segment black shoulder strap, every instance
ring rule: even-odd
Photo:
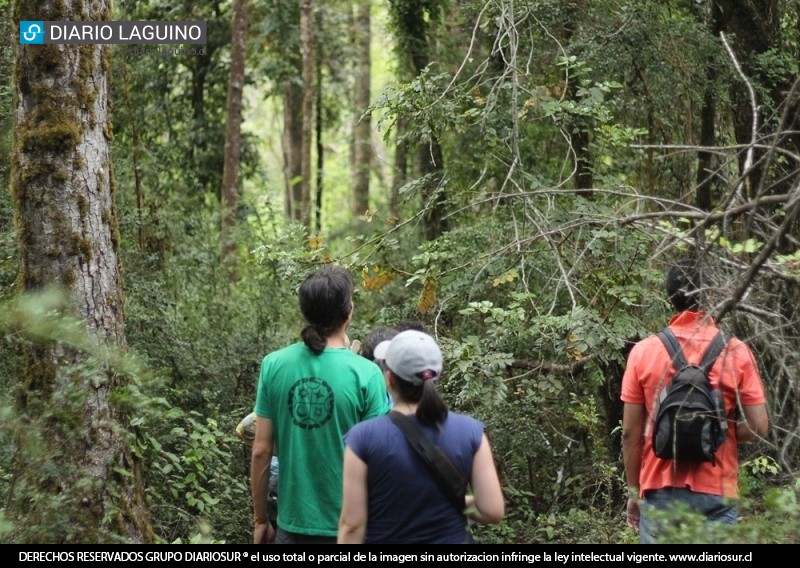
[[[722,332],[720,330],[714,338],[703,356],[700,365],[701,369],[706,373],[709,372],[715,361],[725,347],[726,346],[727,340]]]
[[[390,419],[398,426],[414,449],[415,449],[449,498],[462,512],[465,507],[465,498],[467,483],[463,476],[444,451],[427,437],[421,430],[414,421],[399,412],[394,411],[389,413]]]
[[[669,327],[666,327],[657,334],[667,350],[672,360],[676,371],[680,369],[688,364],[678,341],[674,334]],[[727,340],[721,331],[716,334],[702,358],[698,366],[707,374],[715,361],[727,344]]]
[[[687,361],[684,355],[681,347],[676,337],[669,327],[666,327],[658,332],[657,335],[664,345],[672,361],[676,372],[688,365]]]

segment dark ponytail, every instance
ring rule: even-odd
[[[324,351],[327,339],[341,328],[347,320],[352,309],[352,298],[354,286],[351,276],[342,266],[329,266],[318,270],[309,275],[301,285],[299,291],[299,297],[300,309],[307,323],[301,333],[302,340],[313,353],[319,354]]]
[[[301,332],[301,338],[306,345],[313,353],[318,354],[322,353],[324,351],[326,344],[326,340],[319,332],[316,328],[310,325],[306,325]]]
[[[448,408],[445,402],[441,397],[433,380],[426,380],[421,384],[414,384],[399,377],[390,370],[395,379],[397,393],[402,401],[413,403],[418,403],[416,411],[416,416],[422,425],[431,426],[437,426],[444,422],[447,416]]]

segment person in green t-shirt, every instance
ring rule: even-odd
[[[255,408],[256,429],[251,462],[251,485],[255,522],[253,540],[255,544],[272,542],[290,544],[335,543],[342,500],[343,435],[356,423],[388,412],[386,385],[380,367],[348,349],[346,332],[353,315],[353,280],[345,268],[331,265],[310,274],[299,288],[300,309],[307,324],[302,330],[301,341],[269,354],[262,361]],[[280,474],[278,478],[278,502],[277,535],[273,531],[264,514],[268,492],[269,464],[274,453],[280,455]]]

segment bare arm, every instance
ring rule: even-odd
[[[474,495],[467,498],[468,517],[475,521],[485,523],[499,523],[504,517],[504,499],[488,439],[484,433],[477,452],[473,458],[471,483]]]
[[[754,441],[759,438],[763,438],[767,433],[769,425],[768,413],[765,404],[742,406],[744,420],[737,421],[736,430],[737,441],[741,443]]]
[[[644,405],[625,403],[623,411],[622,438],[622,450],[625,473],[628,490],[627,513],[627,524],[638,531],[640,514],[638,501],[639,487],[639,479],[642,457],[642,448],[645,424],[647,413]]]
[[[251,458],[251,468],[250,472],[253,507],[255,523],[253,536],[254,544],[266,544],[274,538],[273,530],[266,517],[269,477],[269,468],[273,452],[274,441],[272,424],[269,419],[258,417],[256,421],[256,429]]]
[[[368,515],[367,500],[367,465],[347,446],[344,455],[343,478],[343,502],[338,531],[337,544],[363,544]]]

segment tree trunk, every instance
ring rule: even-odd
[[[593,162],[590,147],[590,132],[593,128],[592,120],[588,117],[575,115],[568,133],[570,146],[574,155],[575,163],[575,172],[574,185],[577,194],[589,199],[593,199],[594,193],[590,190],[594,187],[593,168]],[[586,12],[585,1],[570,1],[562,4],[566,14],[564,29],[564,44],[569,45],[577,33],[576,27],[580,25],[581,17],[578,15]],[[572,77],[571,69],[565,69],[563,79],[567,84],[567,98],[579,104],[580,100],[578,96],[579,86],[579,79]]]
[[[355,220],[369,209],[369,196],[370,174],[372,162],[371,116],[363,113],[369,108],[371,93],[371,70],[370,47],[371,40],[370,23],[370,2],[360,2],[356,7],[356,16],[354,24],[354,50],[355,54],[354,73],[354,97],[353,154],[351,175],[352,179],[352,215]]]
[[[701,114],[700,145],[703,149],[698,152],[698,163],[696,183],[696,206],[705,211],[712,211],[712,192],[715,177],[714,168],[714,155],[712,150],[716,143],[715,129],[716,125],[716,107],[714,93],[714,89],[716,82],[716,74],[713,62],[709,60],[707,67],[708,84],[706,86]]]
[[[297,222],[301,221],[301,205],[302,199],[300,181],[302,177],[301,157],[302,153],[302,90],[299,85],[290,80],[286,84],[284,91],[284,118],[283,135],[284,175],[286,191],[286,214],[288,219]]]
[[[122,290],[118,256],[119,236],[113,201],[108,118],[108,47],[99,45],[19,45],[15,68],[17,107],[12,168],[12,187],[19,230],[20,282],[26,292],[60,284],[74,302],[77,315],[97,341],[125,348]],[[31,542],[108,542],[118,539],[144,544],[154,540],[144,497],[141,473],[125,438],[129,427],[114,397],[122,381],[110,371],[90,374],[86,355],[52,341],[38,340],[28,349],[22,385],[18,392],[18,410],[32,422],[48,424],[36,447],[22,443],[33,431],[19,432],[20,458],[9,509],[23,518],[22,532]],[[14,20],[111,20],[110,0],[87,2],[75,0],[43,1],[17,0],[14,7]],[[45,458],[51,469],[38,467]]]
[[[706,74],[707,80],[701,113],[700,138],[700,145],[702,149],[698,152],[698,163],[696,179],[696,206],[705,211],[709,211],[713,208],[712,197],[715,175],[714,170],[716,162],[713,148],[716,144],[716,132],[717,111],[714,91],[717,83],[717,74],[714,58],[709,56],[706,62]],[[710,31],[714,37],[719,37],[721,27],[720,12],[713,8],[710,13]]]
[[[442,148],[435,134],[431,134],[430,144],[419,146],[418,156],[421,170],[421,175],[427,178],[424,187],[423,199],[425,200],[424,206],[426,211],[424,216],[425,226],[425,236],[427,240],[433,240],[442,235],[448,228],[447,223],[444,217],[446,210],[445,192],[442,186],[443,180],[443,165]]]
[[[755,69],[753,64],[757,57],[776,45],[780,32],[780,21],[779,0],[716,0],[712,6],[714,19],[719,22],[719,29],[727,35],[735,37],[734,50],[745,74],[752,81]],[[733,104],[732,115],[736,140],[740,144],[747,145],[752,142],[753,118],[752,104],[745,85],[737,78],[731,89],[731,99]],[[750,172],[744,172],[746,149],[740,152],[739,162],[741,175],[746,175],[745,184],[745,197],[753,197],[760,186],[764,171],[759,159],[764,153],[763,149],[753,148],[753,166]],[[757,118],[759,129],[763,123],[763,112],[758,112]],[[761,106],[762,100],[755,103]]]
[[[430,48],[429,29],[436,18],[441,5],[420,0],[402,2],[390,2],[390,14],[393,24],[397,28],[396,39],[403,66],[415,76],[419,76],[430,62]],[[417,163],[421,176],[427,176],[421,190],[424,210],[425,236],[428,240],[435,239],[448,229],[445,218],[446,210],[446,194],[442,185],[444,168],[442,149],[437,136],[432,132],[429,139],[421,143],[416,152]]]
[[[191,93],[192,115],[193,122],[192,127],[193,136],[192,155],[196,170],[197,179],[201,196],[207,188],[210,178],[209,164],[205,163],[207,151],[207,140],[205,110],[205,85],[208,73],[212,65],[212,57],[214,50],[212,46],[208,44],[205,54],[192,57],[194,64],[192,71],[192,88]]]
[[[128,67],[125,58],[120,58],[122,87],[121,89],[129,119],[131,132],[131,159],[134,177],[134,186],[136,199],[137,237],[138,246],[140,251],[145,251],[145,242],[143,220],[144,198],[144,193],[142,177],[142,170],[140,162],[139,147],[140,142],[139,135],[139,125],[138,118],[130,97],[130,89]]]
[[[312,4],[311,0],[301,0],[300,7],[300,28],[302,51],[302,121],[301,173],[300,188],[301,201],[300,206],[300,217],[305,227],[310,228],[311,218],[310,211],[312,158],[311,153],[313,129],[314,69],[314,44]]]
[[[316,191],[314,211],[314,227],[316,232],[320,233],[322,229],[322,214],[324,171],[324,160],[325,154],[323,140],[324,119],[323,94],[323,55],[322,46],[320,46],[316,53],[316,97],[315,120],[317,169],[316,174]],[[317,31],[321,37],[323,22],[321,10],[317,15]]]
[[[575,179],[575,188],[578,194],[590,199],[594,198],[594,193],[592,190],[594,183],[592,165],[592,155],[589,147],[590,141],[589,125],[578,125],[577,129],[573,129],[570,134],[570,143],[575,154],[575,166],[576,170]]]
[[[238,176],[240,161],[241,145],[242,94],[245,77],[245,68],[247,25],[245,0],[233,0],[231,63],[227,102],[226,137],[221,196],[222,214],[221,239],[222,245],[222,261],[231,269],[231,276],[235,281],[236,267],[235,251],[236,253],[235,230],[237,222],[238,192]]]
[[[396,124],[396,138],[393,175],[389,209],[392,220],[399,220],[399,205],[400,195],[399,191],[402,186],[406,184],[408,173],[408,143],[404,138],[407,129],[406,125],[406,121],[403,117],[399,117]]]

